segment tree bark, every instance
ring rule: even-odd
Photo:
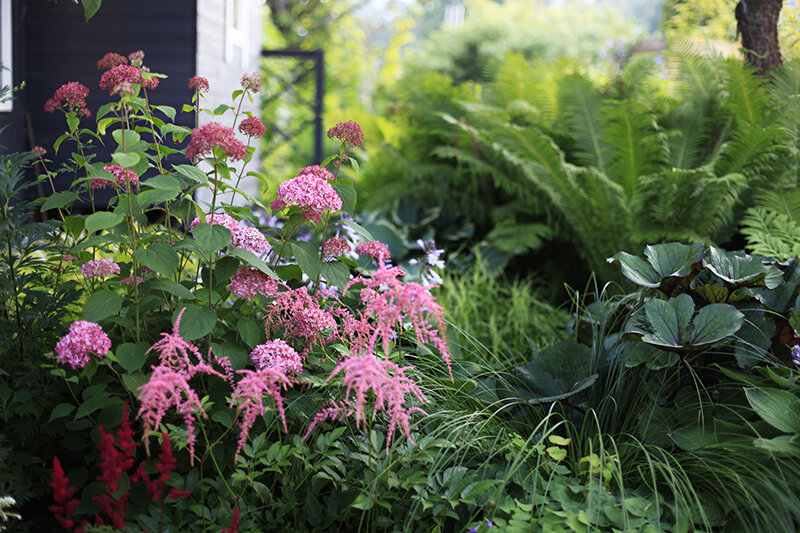
[[[782,0],[741,0],[736,8],[737,28],[742,37],[742,45],[745,50],[747,61],[757,69],[757,73],[761,75],[782,63],[778,40],[778,32],[777,28],[779,16],[782,5]]]

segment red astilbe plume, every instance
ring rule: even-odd
[[[158,502],[164,498],[165,488],[176,465],[176,461],[171,449],[171,443],[167,434],[162,431],[162,441],[161,448],[156,466],[158,476],[151,478],[144,472],[145,462],[140,463],[136,471],[131,477],[132,482],[140,480],[144,482],[147,490],[154,501]],[[165,498],[176,500],[183,497],[187,496],[192,492],[176,488],[172,488]]]
[[[265,367],[257,371],[247,370],[238,371],[245,376],[238,383],[231,398],[230,407],[237,405],[237,415],[241,415],[238,425],[242,428],[235,455],[236,458],[244,445],[257,416],[265,414],[263,399],[264,394],[272,396],[274,400],[284,431],[288,433],[281,393],[281,388],[286,388],[290,386],[290,381],[280,368]]]
[[[222,530],[221,533],[239,533],[239,507],[235,505],[233,513],[233,518],[230,526]]]
[[[125,453],[116,449],[113,435],[105,432],[104,428],[100,425],[99,430],[101,441],[98,447],[102,459],[99,464],[100,472],[96,479],[104,485],[106,492],[93,498],[99,504],[101,512],[107,516],[115,529],[123,529],[125,526],[127,513],[126,509],[129,492],[128,488],[114,498],[121,486],[123,476],[133,463],[132,457],[126,457]]]
[[[187,429],[187,442],[190,453],[190,460],[193,464],[195,438],[194,431],[194,424],[196,413],[200,413],[203,417],[207,417],[199,398],[187,381],[187,377],[167,366],[160,365],[152,368],[154,371],[147,383],[139,387],[140,394],[139,399],[141,403],[137,416],[142,420],[144,428],[145,448],[149,457],[149,437],[151,433],[156,433],[164,416],[169,408],[174,407],[184,418]]]
[[[405,407],[406,395],[410,395],[423,404],[427,402],[426,398],[414,381],[404,373],[413,367],[401,367],[386,359],[379,358],[371,354],[346,359],[337,366],[325,382],[330,380],[340,372],[344,372],[343,384],[346,388],[344,401],[352,403],[351,396],[355,392],[355,412],[357,424],[364,429],[368,422],[365,412],[368,394],[371,389],[375,397],[372,414],[373,418],[379,410],[385,411],[389,415],[388,431],[386,441],[386,451],[388,452],[392,436],[396,427],[415,445],[410,433],[410,415],[414,412],[419,412],[427,416],[425,411],[415,406]],[[343,405],[335,406],[323,410],[313,419],[312,424],[319,424],[327,418],[342,418]]]
[[[353,343],[352,354],[371,353],[380,339],[384,353],[388,355],[392,340],[397,337],[396,327],[404,321],[410,321],[415,331],[418,342],[433,344],[440,352],[452,379],[451,358],[448,346],[444,338],[445,328],[443,310],[426,288],[416,283],[405,283],[399,278],[405,274],[399,267],[387,267],[381,260],[380,268],[370,277],[358,276],[350,281],[345,288],[345,292],[355,285],[362,285],[360,297],[363,308],[359,310],[355,321],[351,320],[344,332],[351,334]]]
[[[69,486],[69,480],[66,476],[57,457],[53,457],[53,475],[51,485],[53,489],[53,496],[56,503],[49,506],[49,510],[53,513],[56,519],[63,528],[70,530],[76,525],[72,517],[81,500],[72,497],[76,489],[73,487]]]

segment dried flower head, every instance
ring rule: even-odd
[[[260,138],[264,135],[266,128],[263,123],[258,117],[252,116],[244,119],[240,124],[238,128],[240,133],[249,137]]]
[[[258,93],[262,87],[262,81],[261,76],[259,72],[254,72],[251,74],[245,73],[242,77],[240,82],[243,89],[248,90],[254,93]]]
[[[81,267],[80,272],[84,275],[85,279],[95,278],[100,279],[104,279],[109,276],[121,273],[119,265],[108,258],[100,258],[95,260],[91,260],[85,263]]]
[[[51,113],[60,108],[62,109],[66,108],[67,112],[75,112],[81,116],[91,116],[91,112],[86,107],[86,103],[85,99],[89,93],[89,89],[80,83],[72,81],[59,87],[55,92],[52,98],[48,99],[44,106],[44,110]]]
[[[355,121],[339,122],[327,131],[327,137],[330,139],[337,139],[349,146],[356,146],[360,147],[362,144],[364,135],[359,125]]]
[[[258,369],[269,368],[279,369],[285,374],[293,373],[298,374],[302,373],[303,365],[301,357],[294,349],[281,339],[274,339],[255,347],[251,353],[250,358]]]
[[[82,368],[88,363],[92,354],[102,358],[107,354],[111,347],[111,340],[98,324],[86,321],[77,321],[71,324],[69,331],[57,344],[55,350],[57,357],[61,363],[70,365],[73,369]]]
[[[277,281],[268,275],[253,267],[243,267],[236,271],[231,280],[229,288],[231,293],[235,296],[245,299],[249,301],[257,294],[268,296],[274,295],[278,289],[278,285]]]
[[[236,138],[234,131],[230,128],[214,122],[199,126],[193,131],[191,140],[186,149],[186,155],[190,160],[199,157],[212,155],[214,148],[219,148],[229,157],[233,160],[243,160],[247,155],[247,149],[245,145]]]
[[[188,82],[187,87],[196,91],[200,93],[207,93],[210,89],[210,85],[208,80],[204,77],[198,76],[193,76]]]
[[[342,209],[342,200],[327,179],[320,179],[320,172],[305,169],[298,176],[282,183],[277,190],[277,199],[269,206],[273,209],[280,210],[290,206],[298,206],[303,212],[303,219],[319,221],[325,209],[335,212]]]
[[[121,55],[117,53],[113,52],[107,52],[97,63],[97,70],[108,70],[120,65],[126,64],[128,63],[128,59]]]
[[[44,148],[40,146],[35,146],[30,150],[39,157],[42,157],[47,154],[47,150]]]
[[[135,67],[141,67],[144,59],[145,55],[143,51],[139,50],[129,54],[128,59],[130,60],[130,64]]]

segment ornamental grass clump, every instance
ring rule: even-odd
[[[259,73],[245,74],[231,106],[214,107],[213,122],[198,123],[210,111],[202,107],[210,82],[196,75],[189,82],[193,128],[172,108],[157,104],[159,74],[148,71],[141,51],[126,56],[110,52],[98,61],[101,87],[111,98],[90,125],[85,100],[89,90],[73,83],[59,89],[45,107],[64,113],[69,130],[56,142],[76,155],[67,166],[76,179],[66,191],[53,190],[43,207],[59,218],[60,251],[52,259],[62,275],[74,278],[81,294],[77,308],[64,310],[69,332],[53,347],[54,373],[64,377],[75,399],[52,414],[57,420],[74,411],[76,430],[100,451],[98,483],[105,488],[78,500],[59,461],[54,459],[55,518],[64,528],[74,529],[99,517],[114,529],[179,530],[200,513],[207,529],[264,527],[255,499],[268,477],[253,459],[264,447],[295,443],[294,455],[311,449],[303,441],[355,416],[355,425],[368,434],[380,434],[388,455],[399,431],[413,448],[414,423],[428,415],[420,406],[427,401],[411,372],[412,362],[435,350],[443,357],[439,372],[452,378],[452,362],[445,339],[441,309],[427,287],[404,281],[404,270],[386,265],[390,249],[353,221],[356,194],[345,163],[358,167],[348,148],[362,146],[364,132],[353,122],[336,124],[328,135],[342,142],[340,150],[321,165],[307,166],[279,185],[269,206],[239,188],[241,180],[264,177],[247,168],[267,127],[241,105],[263,86]],[[149,504],[131,484],[141,482],[154,501],[181,497],[195,502],[173,510],[163,507],[154,523]],[[146,457],[150,457],[153,437],[161,441],[156,470],[148,458],[133,468],[140,437]],[[95,190],[104,187],[114,191],[105,210],[96,202]],[[55,184],[42,150],[37,152],[44,183]],[[113,150],[109,159],[97,158],[94,147],[98,139]],[[194,193],[207,188],[210,202],[200,202]],[[70,209],[76,203],[92,208],[87,215]],[[127,417],[127,402],[136,415],[133,427]],[[297,468],[295,458],[275,470]],[[269,218],[280,221],[268,228],[259,223]],[[185,488],[167,487],[182,478]],[[77,468],[80,460],[72,459],[66,469]],[[209,500],[209,486],[221,490]],[[359,234],[357,241],[338,236]]]

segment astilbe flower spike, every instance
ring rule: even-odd
[[[304,220],[319,221],[323,212],[327,208],[331,213],[342,209],[342,201],[337,192],[321,172],[310,170],[308,166],[296,177],[281,183],[277,190],[277,198],[271,203],[270,207],[275,210],[281,210],[287,207],[296,206],[302,210]]]
[[[385,411],[389,417],[388,429],[386,441],[386,451],[388,451],[395,428],[399,429],[411,443],[416,445],[411,437],[410,416],[414,411],[427,415],[425,411],[415,406],[405,407],[406,395],[410,395],[423,404],[427,401],[424,395],[416,384],[405,372],[414,367],[401,367],[387,359],[381,359],[372,354],[347,358],[338,365],[325,382],[329,381],[339,373],[344,372],[343,383],[345,390],[345,400],[352,404],[354,399],[356,420],[357,424],[363,428],[369,423],[365,412],[369,390],[375,395],[372,417],[380,411]],[[341,416],[341,409],[334,407],[324,412],[337,417]],[[316,417],[312,423],[318,424],[328,416]]]
[[[351,280],[345,287],[345,292],[355,285],[363,285],[360,294],[362,308],[358,310],[355,320],[350,322],[344,332],[351,335],[353,344],[352,353],[371,353],[380,338],[384,353],[388,355],[391,343],[396,335],[396,327],[406,320],[412,323],[418,342],[433,344],[439,351],[448,368],[452,380],[451,356],[445,338],[445,324],[443,310],[434,297],[428,292],[428,288],[413,282],[405,283],[399,278],[405,273],[398,267],[388,267],[381,262],[377,271],[370,277],[359,276]]]
[[[288,433],[281,393],[281,388],[286,388],[290,386],[290,382],[282,370],[278,368],[265,367],[257,371],[247,370],[238,371],[244,376],[238,383],[231,398],[230,407],[237,406],[237,414],[241,416],[238,424],[241,429],[240,436],[235,454],[236,458],[243,447],[257,416],[266,414],[263,403],[263,396],[267,394],[273,397],[284,431]]]
[[[192,159],[199,157],[208,156],[212,154],[214,148],[220,148],[231,160],[235,161],[244,159],[248,154],[246,146],[240,141],[236,137],[233,129],[214,122],[199,126],[193,131],[191,136],[191,140],[185,151],[187,158]]]
[[[363,132],[358,124],[352,121],[338,123],[327,131],[327,137],[330,139],[337,139],[348,145],[361,147],[364,136]]]
[[[186,307],[179,311],[170,333],[161,333],[162,338],[151,346],[146,353],[155,350],[159,352],[160,366],[165,366],[189,378],[199,372],[210,374],[225,379],[224,375],[212,368],[208,362],[204,360],[198,348],[184,339],[180,332],[180,324]],[[190,354],[194,355],[197,359],[196,363],[192,361]]]
[[[324,344],[333,339],[337,332],[336,322],[333,316],[321,308],[316,298],[310,295],[306,286],[278,293],[269,305],[265,319],[265,330],[268,338],[272,336],[273,332],[281,327],[284,331],[284,338],[300,337],[306,344],[306,348],[302,350],[301,355],[307,354],[313,344],[320,342]]]
[[[187,442],[190,453],[190,460],[193,464],[195,438],[194,431],[194,423],[197,412],[204,417],[208,417],[196,393],[189,384],[185,376],[167,366],[160,365],[153,368],[153,372],[148,381],[138,389],[140,393],[139,397],[140,407],[137,416],[143,423],[146,452],[149,457],[149,436],[153,433],[157,433],[162,419],[169,408],[174,407],[184,418],[187,429]]]
[[[82,368],[88,363],[92,353],[103,359],[111,347],[111,340],[98,324],[87,321],[76,321],[71,324],[69,331],[57,344],[55,350],[57,357],[61,363],[70,365],[73,369]]]
[[[123,476],[133,463],[133,457],[128,457],[125,452],[118,451],[114,444],[114,435],[105,432],[104,428],[100,425],[99,430],[101,441],[98,447],[101,455],[101,460],[99,464],[100,472],[96,479],[105,486],[105,493],[95,496],[94,500],[98,502],[100,509],[111,521],[112,526],[119,531],[125,527],[127,513],[126,508],[129,491],[127,487],[122,493],[115,497],[120,488]]]
[[[141,462],[131,478],[132,483],[140,480],[144,482],[147,490],[153,501],[161,501],[165,496],[165,489],[176,466],[176,460],[172,452],[170,439],[166,432],[162,432],[162,441],[157,463],[156,468],[158,474],[152,478],[144,472],[145,462]],[[172,488],[166,496],[166,498],[175,500],[189,495],[191,491],[188,491],[176,488]]]
[[[73,528],[75,524],[74,520],[71,518],[74,514],[76,509],[80,503],[80,499],[72,498],[76,488],[69,486],[69,481],[64,472],[58,458],[54,456],[53,461],[53,474],[51,483],[55,504],[49,506],[49,510],[53,513],[56,519],[62,527],[69,530]]]
[[[233,516],[232,521],[230,526],[222,530],[221,533],[239,533],[239,507],[235,505],[233,512]]]

